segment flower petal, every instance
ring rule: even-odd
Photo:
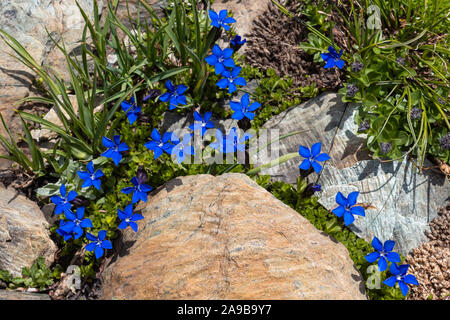
[[[336,196],[336,203],[337,203],[342,206],[345,207],[347,207],[348,203],[347,198],[340,192],[338,192]]]
[[[105,137],[102,138],[102,143],[104,147],[109,148],[115,147],[114,146],[114,144],[112,140]]]
[[[342,216],[346,211],[344,207],[343,206],[339,206],[331,211],[338,217],[342,217]]]
[[[318,173],[322,170],[322,166],[316,161],[312,161],[311,163],[313,168],[316,173]]]
[[[384,250],[385,252],[389,252],[392,251],[395,245],[395,241],[391,240],[387,240],[386,242],[385,240],[384,246]]]
[[[376,261],[380,256],[380,255],[377,251],[373,252],[365,256],[365,259],[370,263],[372,263]]]
[[[348,195],[347,199],[348,201],[348,205],[350,206],[354,206],[356,204],[357,198],[359,195],[359,191],[356,191],[352,192]]]
[[[90,243],[85,246],[85,250],[90,252],[94,250],[96,247],[96,243],[94,242],[92,242]]]
[[[95,255],[97,259],[98,259],[103,256],[104,251],[100,246],[96,246],[95,249]]]
[[[378,268],[380,272],[382,272],[386,270],[387,268],[387,262],[385,258],[386,257],[380,257],[380,259],[378,261]]]
[[[329,160],[331,159],[329,155],[326,153],[322,153],[317,156],[315,158],[316,161],[320,161],[320,162]]]
[[[398,281],[399,286],[401,291],[404,297],[405,296],[408,294],[409,288],[403,281]]]
[[[101,247],[105,249],[112,249],[112,244],[109,240],[105,240],[103,241],[102,242]]]
[[[346,226],[347,226],[353,223],[354,219],[355,219],[352,214],[348,211],[345,211],[344,216],[344,222]]]
[[[410,284],[419,285],[419,284],[415,276],[410,274],[408,275],[407,275],[403,278],[403,282]]]
[[[400,263],[401,261],[400,255],[396,252],[389,252],[386,254],[386,258],[391,262],[396,263]]]
[[[319,155],[321,148],[321,142],[316,142],[318,143],[313,144],[311,148],[311,157],[315,158],[318,154]]]
[[[308,170],[310,168],[311,164],[310,160],[308,159],[304,159],[302,163],[299,166],[300,169],[304,170]]]
[[[216,64],[218,61],[217,57],[213,54],[214,55],[211,55],[205,58],[206,62],[210,65],[212,66]]]
[[[350,212],[354,215],[366,216],[365,215],[365,209],[361,206],[353,206],[352,208],[351,206]]]
[[[374,237],[371,243],[372,247],[376,250],[380,252],[383,250],[383,246],[380,240],[376,237]]]
[[[397,280],[395,276],[392,276],[390,277],[384,281],[382,282],[385,284],[389,286],[389,287],[393,287],[396,284]]]
[[[299,153],[302,157],[307,158],[309,158],[311,156],[310,152],[308,148],[303,146],[300,146],[299,149]]]
[[[107,232],[106,230],[102,230],[100,231],[99,231],[98,235],[98,239],[100,240],[104,240],[106,236]]]

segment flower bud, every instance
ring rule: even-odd
[[[85,207],[89,206],[90,202],[89,199],[85,198],[84,196],[78,195],[75,199],[70,202],[72,205],[72,211],[76,209],[77,208],[81,207]]]
[[[144,167],[143,166],[139,166],[139,168],[137,170],[136,177],[139,183],[140,184],[144,184],[146,183],[148,179],[148,175]]]

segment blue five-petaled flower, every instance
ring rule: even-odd
[[[152,139],[151,141],[145,143],[144,146],[148,149],[153,151],[154,153],[154,159],[156,159],[160,157],[163,153],[164,152],[171,154],[171,152],[174,146],[173,145],[170,140],[173,133],[169,132],[164,133],[162,137],[161,136],[161,135],[156,128],[153,130],[151,135]]]
[[[64,212],[65,213],[70,212],[71,206],[72,206],[70,202],[75,199],[78,195],[76,191],[70,191],[67,195],[66,192],[66,188],[64,184],[60,186],[60,192],[61,196],[53,196],[52,195],[51,200],[55,205],[56,203],[55,211],[55,215],[58,215]]]
[[[239,102],[231,101],[230,104],[231,109],[235,112],[232,116],[232,119],[240,120],[244,118],[245,117],[249,119],[249,120],[253,120],[253,119],[255,115],[253,112],[261,106],[261,104],[257,102],[253,102],[250,106],[250,101],[249,94],[247,93],[242,96],[240,103]]]
[[[215,73],[218,74],[222,74],[222,73],[227,67],[229,68],[233,68],[235,67],[235,63],[233,59],[231,57],[233,53],[233,49],[229,48],[221,49],[217,44],[213,46],[212,52],[213,54],[205,58],[206,62],[210,65],[215,67]]]
[[[136,232],[138,231],[138,227],[136,223],[136,221],[144,219],[144,217],[140,214],[133,214],[133,206],[134,205],[130,204],[125,207],[123,211],[119,209],[118,210],[118,216],[120,220],[122,220],[118,227],[120,229],[125,229],[129,226]]]
[[[383,246],[380,240],[375,236],[372,241],[372,246],[376,251],[369,254],[364,257],[370,263],[374,263],[378,258],[378,266],[380,273],[386,270],[388,265],[387,260],[393,263],[401,263],[400,255],[396,252],[392,252],[393,248],[395,245],[395,241],[389,240],[385,241]]]
[[[164,102],[170,101],[169,111],[174,109],[179,105],[186,105],[187,103],[187,99],[185,95],[183,95],[188,88],[188,87],[182,84],[178,85],[179,86],[174,86],[170,80],[167,80],[166,84],[165,85],[168,90],[169,91],[163,94],[158,99]]]
[[[344,216],[344,221],[346,226],[350,225],[355,219],[353,215],[365,216],[365,211],[363,207],[356,205],[357,198],[359,194],[358,190],[349,194],[347,199],[341,192],[337,193],[336,197],[336,201],[339,205],[338,207],[332,210],[332,211],[336,216],[340,217]]]
[[[342,69],[344,65],[345,61],[339,58],[342,56],[343,50],[341,49],[339,55],[337,52],[332,46],[329,46],[328,51],[330,52],[326,53],[322,53],[321,56],[324,61],[326,61],[324,68],[331,68],[335,66],[336,66],[340,69]]]
[[[84,217],[85,207],[78,207],[76,213],[70,212],[65,213],[65,217],[69,220],[63,224],[60,228],[67,233],[73,232],[74,236],[74,239],[78,239],[83,233],[83,228],[92,228],[93,226],[91,220],[87,218],[83,219]]]
[[[131,125],[136,121],[138,117],[141,112],[141,107],[136,105],[134,97],[132,97],[129,102],[124,100],[121,104],[123,111],[126,112],[127,117],[130,124]]]
[[[66,241],[72,238],[72,236],[74,236],[73,230],[72,230],[68,232],[62,229],[65,225],[66,223],[65,221],[61,219],[60,222],[60,226],[56,231],[57,233],[63,237],[64,241]],[[78,235],[74,235],[78,238],[75,239],[79,238],[80,235],[81,237],[81,233],[78,237]]]
[[[212,121],[210,121],[212,114],[212,112],[206,112],[203,118],[196,110],[194,113],[194,124],[190,125],[189,128],[190,130],[195,131],[201,130],[201,137],[202,135],[203,137],[207,130],[208,129],[214,128],[214,125]]]
[[[299,168],[303,170],[308,170],[312,166],[316,173],[318,173],[322,170],[322,166],[317,162],[322,162],[330,159],[330,156],[326,153],[320,153],[321,149],[321,142],[313,144],[310,151],[307,147],[303,146],[299,146],[299,154],[306,159],[300,164]]]
[[[212,20],[211,25],[218,28],[223,27],[227,32],[230,28],[231,27],[227,24],[235,23],[236,21],[235,19],[231,17],[227,17],[228,13],[226,9],[219,11],[219,14],[212,10],[209,10],[209,16],[211,20]]]
[[[242,86],[246,86],[246,81],[243,77],[239,77],[239,74],[241,70],[241,67],[235,67],[231,72],[228,70],[224,70],[221,75],[224,77],[215,84],[219,87],[219,88],[224,89],[228,88],[229,93],[234,93],[237,89],[237,85]]]
[[[392,288],[397,282],[399,286],[403,295],[406,296],[409,290],[407,284],[419,285],[419,284],[415,276],[410,274],[408,275],[406,274],[409,267],[409,265],[405,264],[398,266],[393,262],[388,270],[394,275],[382,282]]]
[[[122,189],[121,192],[125,194],[129,194],[133,192],[132,201],[133,204],[139,202],[137,201],[141,200],[146,203],[147,199],[147,193],[151,191],[152,187],[139,180],[137,177],[133,177],[131,180],[134,186],[132,187],[127,187]]]
[[[112,244],[109,240],[105,240],[105,239],[107,232],[106,230],[100,230],[97,237],[89,233],[86,234],[86,238],[92,242],[88,243],[85,247],[86,250],[90,252],[94,250],[96,258],[98,259],[103,256],[104,250],[105,249],[112,249]]]
[[[127,151],[130,149],[129,148],[126,143],[122,142],[121,144],[120,140],[120,135],[115,135],[112,140],[105,137],[104,136],[102,140],[104,148],[105,147],[109,149],[107,150],[100,155],[112,159],[117,167],[122,158],[122,156],[121,152]]]
[[[99,191],[101,186],[101,182],[100,178],[105,174],[99,169],[95,171],[94,166],[92,161],[90,161],[87,165],[87,172],[85,171],[78,171],[77,173],[81,180],[85,180],[84,181],[82,185],[82,188],[89,187],[93,185]]]

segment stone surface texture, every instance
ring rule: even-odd
[[[128,230],[123,233],[123,244],[118,253],[106,267],[103,276],[103,299],[366,299],[362,278],[349,256],[347,249],[340,243],[319,231],[298,213],[278,200],[248,177],[241,174],[227,174],[217,177],[206,175],[190,176],[173,179],[152,193],[147,203],[141,203],[134,211],[141,211],[145,219],[139,222],[138,233]]]
[[[33,202],[22,195],[18,195],[14,189],[10,188],[6,189],[0,183],[0,270],[7,270],[14,276],[20,276],[23,267],[30,267],[38,257],[43,256],[48,266],[53,262],[57,248],[50,238],[48,229],[49,225],[39,207]]]
[[[450,184],[443,175],[431,170],[424,170],[422,174],[418,173],[410,160],[387,162],[371,159],[366,152],[364,135],[356,135],[358,127],[354,122],[354,115],[356,111],[356,105],[342,103],[340,97],[335,93],[325,93],[296,107],[291,108],[269,120],[263,127],[273,130],[277,129],[281,135],[305,129],[310,131],[281,140],[273,151],[281,155],[298,151],[299,145],[310,146],[317,142],[322,142],[322,152],[327,152],[331,158],[325,164],[320,176],[314,173],[310,176],[312,181],[318,181],[322,186],[322,191],[319,195],[319,202],[328,209],[332,209],[336,206],[335,197],[339,190],[346,196],[353,191],[360,191],[358,202],[369,203],[377,209],[366,209],[366,217],[356,217],[354,224],[350,226],[356,234],[370,242],[375,236],[384,241],[390,239],[397,241],[396,249],[405,255],[428,239],[423,232],[429,229],[428,225],[437,215],[438,208],[443,206],[450,193]],[[261,171],[265,174],[270,174],[273,179],[295,184],[299,173],[298,167],[303,158],[299,157],[275,167]],[[430,162],[425,162],[424,167],[432,166]],[[264,163],[257,159],[256,164]]]

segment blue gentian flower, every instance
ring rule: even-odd
[[[187,103],[187,99],[185,95],[182,94],[188,89],[188,87],[182,84],[175,87],[170,80],[167,80],[166,84],[165,85],[168,90],[169,91],[163,94],[158,99],[164,102],[165,102],[169,101],[170,105],[169,110],[173,110],[174,109],[179,105],[186,105]]]
[[[68,233],[73,232],[74,236],[74,239],[78,239],[83,233],[83,228],[92,228],[93,226],[91,220],[87,218],[83,219],[84,215],[85,209],[84,207],[79,207],[76,212],[76,215],[72,212],[65,213],[65,217],[69,220],[62,226],[59,228]]]
[[[64,220],[60,220],[60,226],[56,231],[57,233],[63,237],[64,241],[67,241],[72,238],[73,234],[72,230],[68,232],[63,229],[66,223]]]
[[[121,152],[127,151],[130,149],[129,148],[125,142],[121,143],[120,140],[120,135],[115,135],[112,140],[105,137],[103,137],[102,142],[104,147],[108,148],[108,150],[107,150],[100,155],[109,158],[111,158],[117,167],[122,158],[122,156]]]
[[[127,206],[126,206],[123,211],[119,209],[118,210],[118,216],[120,220],[122,220],[118,227],[120,229],[125,229],[129,226],[136,232],[138,231],[138,227],[136,223],[134,222],[136,221],[144,219],[144,217],[140,214],[133,214],[133,205],[131,204]]]
[[[94,250],[96,258],[98,259],[103,256],[104,250],[105,249],[112,249],[112,244],[109,240],[105,240],[105,239],[107,232],[106,230],[100,230],[97,237],[89,233],[86,234],[86,238],[92,242],[87,244],[85,247],[86,251],[90,252]]]
[[[194,155],[195,153],[194,147],[190,144],[191,139],[193,135],[191,134],[185,134],[183,138],[183,141],[176,141],[174,142],[178,142],[174,147],[172,151],[172,156],[174,153],[177,157],[177,161],[180,165],[185,159],[187,154],[188,155]]]
[[[123,101],[121,104],[123,111],[126,112],[130,125],[131,125],[137,120],[138,116],[141,111],[141,107],[136,105],[134,97],[133,96],[130,100],[130,102],[126,101]]]
[[[326,61],[324,68],[331,68],[335,66],[336,66],[340,69],[342,69],[344,65],[345,61],[341,60],[340,57],[342,56],[343,50],[341,49],[339,55],[337,52],[331,45],[328,49],[329,53],[322,53],[321,56],[324,61]]]
[[[299,154],[306,159],[300,164],[299,168],[303,170],[308,170],[312,166],[316,173],[318,173],[322,170],[322,166],[317,162],[322,162],[330,159],[330,156],[326,153],[320,153],[321,149],[321,142],[317,142],[311,148],[311,152],[307,147],[301,146],[299,148]]]
[[[212,52],[213,54],[205,58],[206,62],[210,65],[215,67],[215,73],[218,74],[222,74],[222,73],[226,68],[226,67],[230,68],[234,68],[235,67],[235,63],[233,59],[231,57],[233,53],[233,49],[229,48],[221,49],[217,44],[213,46]]]
[[[376,251],[369,254],[364,257],[370,263],[374,263],[378,258],[378,267],[380,272],[387,270],[387,260],[393,263],[401,263],[400,255],[396,252],[392,252],[392,250],[395,245],[395,241],[389,240],[385,241],[384,246],[381,242],[377,237],[374,237],[372,241],[372,246]]]
[[[222,27],[227,31],[229,31],[230,27],[228,24],[235,23],[236,21],[235,19],[231,17],[226,17],[228,16],[228,12],[224,9],[219,12],[219,14],[212,10],[209,10],[209,16],[212,21],[211,25],[218,28]]]
[[[76,191],[70,191],[67,195],[66,192],[66,188],[64,184],[60,186],[60,192],[61,196],[53,196],[52,195],[51,200],[55,205],[56,203],[55,211],[55,215],[58,215],[64,212],[65,213],[70,212],[70,210],[72,206],[70,202],[75,199],[78,195]]]
[[[195,120],[194,124],[190,125],[189,129],[193,131],[201,130],[201,136],[205,136],[204,135],[208,128],[209,129],[214,128],[214,125],[212,121],[210,121],[212,114],[212,112],[206,112],[203,118],[196,110],[194,113],[194,120]]]
[[[234,48],[239,47],[246,43],[247,41],[246,39],[242,39],[241,36],[237,35],[230,41],[230,43]]]
[[[361,206],[357,206],[356,203],[359,192],[355,191],[356,192],[352,192],[348,195],[348,199],[344,197],[342,193],[338,192],[336,196],[336,201],[339,205],[338,207],[332,210],[332,211],[336,216],[340,217],[344,216],[344,221],[346,226],[350,225],[354,220],[353,215],[365,216],[365,209]]]
[[[147,199],[147,193],[151,191],[152,187],[139,180],[137,177],[133,177],[131,180],[134,186],[132,187],[127,187],[122,189],[121,192],[125,194],[129,194],[133,192],[132,201],[133,204],[139,202],[137,201],[141,200],[146,203]]]
[[[84,181],[82,185],[82,188],[89,187],[93,185],[99,191],[101,186],[101,182],[100,178],[105,174],[99,168],[96,172],[94,169],[94,166],[92,161],[90,161],[87,165],[87,172],[85,171],[78,171],[77,173],[81,180],[85,180]]]
[[[244,118],[245,117],[249,119],[249,120],[253,120],[253,119],[255,115],[253,112],[261,106],[261,104],[257,102],[253,102],[250,106],[250,101],[249,94],[247,93],[242,96],[240,103],[239,102],[231,101],[230,104],[231,109],[235,112],[232,116],[232,119],[240,120]]]
[[[403,295],[406,296],[409,290],[408,284],[418,285],[419,284],[415,276],[410,274],[408,275],[406,274],[410,264],[405,264],[398,266],[393,262],[388,270],[394,275],[382,282],[392,288],[397,282],[399,286]]]
[[[161,134],[160,134],[157,129],[153,129],[152,134],[151,133],[152,140],[144,144],[144,146],[148,149],[153,151],[154,153],[154,159],[158,158],[162,155],[164,151],[169,154],[171,154],[171,150],[174,146],[170,143],[170,139],[172,134],[171,132],[166,132],[161,138]]]
[[[245,86],[247,84],[245,79],[242,77],[238,77],[239,74],[241,70],[241,67],[235,67],[231,72],[228,70],[224,70],[222,73],[223,79],[219,80],[216,84],[219,88],[224,89],[228,88],[230,94],[237,90],[237,85],[241,86]]]

